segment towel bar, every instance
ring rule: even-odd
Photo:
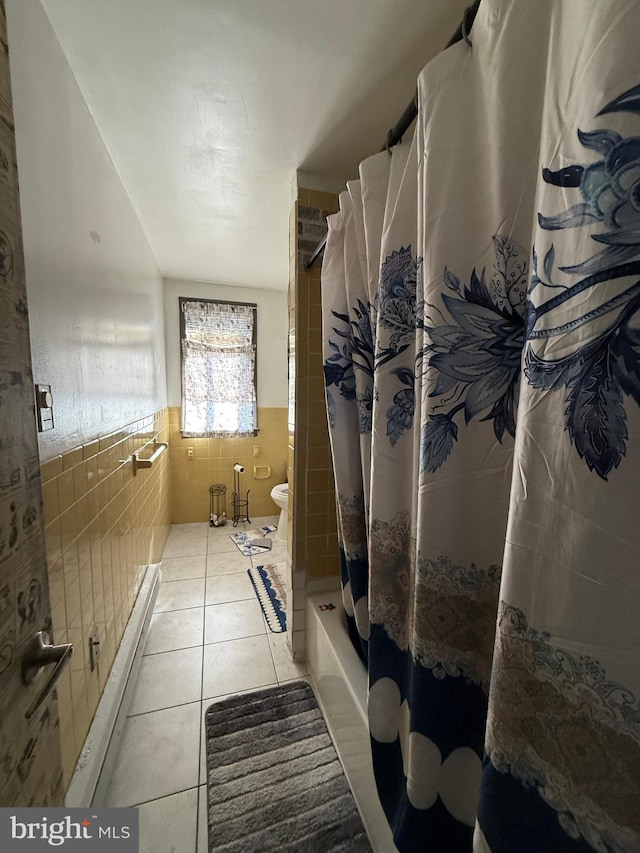
[[[149,458],[141,459],[138,456],[139,451],[133,453],[129,459],[125,460],[120,460],[121,464],[132,460],[133,468],[133,475],[137,476],[138,469],[143,468],[151,468],[153,464],[168,446],[168,442],[159,442],[155,437],[152,442],[148,442],[142,449],[143,451],[149,444],[153,445],[154,451]]]

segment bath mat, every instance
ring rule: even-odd
[[[230,534],[232,540],[244,556],[252,556],[265,553],[264,549],[252,546],[250,541],[261,536],[265,536],[277,530],[277,527],[267,525],[255,530]]]
[[[297,681],[216,702],[208,708],[205,719],[206,731],[209,851],[229,853],[264,853],[269,850],[284,853],[327,853],[334,850],[344,853],[371,853],[371,848],[349,786],[312,690],[305,681]]]
[[[270,630],[275,633],[280,633],[286,631],[286,607],[285,588],[276,566],[272,564],[248,568],[248,573]]]

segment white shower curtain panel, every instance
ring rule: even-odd
[[[429,63],[418,79],[419,115],[413,142],[369,159],[341,199],[341,212],[332,218],[323,269],[325,372],[341,536],[345,609],[369,672],[369,718],[377,786],[399,850],[495,853],[629,853],[640,850],[640,486],[640,61],[637,48],[640,4],[632,0],[482,0],[468,45],[461,41]]]

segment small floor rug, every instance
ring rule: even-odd
[[[266,549],[255,547],[251,545],[251,540],[261,537],[265,537],[277,530],[275,526],[267,525],[252,531],[246,531],[230,534],[232,540],[244,556],[253,556],[266,553]]]
[[[286,596],[284,584],[276,566],[272,564],[267,564],[263,566],[252,567],[248,569],[248,574],[253,586],[270,630],[275,633],[280,633],[286,631]]]
[[[206,731],[209,850],[213,853],[263,853],[270,851],[291,853],[371,853],[371,848],[347,781],[312,690],[305,681],[296,681],[216,702],[208,708],[205,719]]]

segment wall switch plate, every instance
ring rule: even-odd
[[[54,429],[53,408],[53,400],[51,392],[51,386],[43,384],[35,384],[35,406],[37,417],[38,431],[42,432]]]
[[[92,672],[96,668],[100,654],[100,642],[98,629],[94,629],[89,638],[90,668]]]
[[[254,457],[258,457],[261,453],[261,449],[260,445],[254,445],[253,448],[253,455]]]
[[[193,460],[194,456],[194,451],[193,447],[187,447],[186,450],[187,459]]]

